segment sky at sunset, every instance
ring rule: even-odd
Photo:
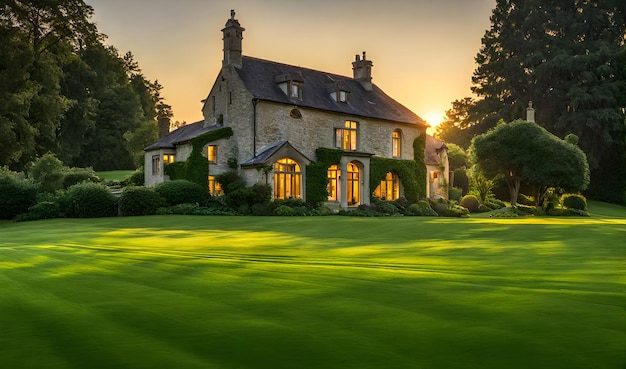
[[[244,28],[243,53],[245,55],[352,77],[352,63],[356,55],[366,51],[368,59],[373,60],[372,81],[395,99],[412,110],[433,125],[439,121],[453,100],[471,95],[471,76],[475,66],[474,57],[479,50],[482,37],[490,25],[489,17],[496,0],[315,0],[308,1],[261,0],[86,0],[94,9],[98,30],[108,36],[108,43],[114,45],[121,54],[131,51],[148,79],[157,80],[164,86],[162,94],[174,110],[174,120],[191,123],[202,119],[200,101],[206,97],[221,67],[223,43],[221,30],[230,16],[230,9],[235,9],[236,17]]]

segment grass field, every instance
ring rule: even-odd
[[[414,368],[625,369],[626,361],[626,208],[592,203],[590,218],[542,218],[496,219],[305,217],[301,218],[165,216],[81,220],[65,219],[21,223],[0,223],[0,368]]]
[[[97,172],[97,174],[101,179],[106,180],[116,180],[120,181],[131,175],[135,171],[133,170],[118,170],[116,171],[111,171]]]

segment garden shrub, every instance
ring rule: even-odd
[[[80,183],[68,188],[63,200],[62,209],[67,217],[76,218],[84,218],[107,217],[116,216],[117,212],[116,210],[117,206],[115,197],[104,185],[93,183]]]
[[[167,204],[164,198],[152,188],[140,187],[127,187],[122,193],[119,200],[120,215],[125,216],[150,215],[154,215],[160,207],[165,207]]]
[[[382,213],[380,214],[394,215],[399,213],[399,209],[391,202],[382,200],[378,198],[373,198],[372,204],[370,205],[370,209],[377,212]]]
[[[52,153],[47,153],[33,162],[29,169],[29,175],[35,182],[39,183],[44,191],[53,192],[63,188],[64,172],[69,169]]]
[[[30,207],[26,213],[19,214],[15,219],[17,221],[30,221],[35,220],[48,219],[59,218],[63,216],[59,203],[52,201],[44,201],[36,204]]]
[[[451,200],[456,201],[460,201],[462,197],[463,191],[463,189],[458,187],[449,187],[448,190],[448,198]]]
[[[447,201],[443,199],[439,199],[431,204],[432,208],[439,216],[448,217],[469,217],[469,210],[466,208]]]
[[[411,204],[404,215],[421,216],[439,216],[431,207],[427,200],[420,200],[415,204]]]
[[[68,171],[63,173],[62,186],[65,190],[66,189],[76,184],[84,182],[97,182],[101,180],[97,175],[92,169],[77,168],[73,168]]]
[[[156,214],[159,215],[235,215],[236,213],[232,211],[224,210],[219,208],[213,207],[204,207],[197,204],[185,203],[167,207],[162,207],[157,210]]]
[[[296,215],[296,213],[295,209],[289,206],[285,205],[281,205],[274,209],[273,214],[277,216],[292,216]]]
[[[469,192],[469,185],[470,181],[465,168],[459,168],[454,170],[454,180],[452,184],[453,187],[460,188],[462,192],[461,197]]]
[[[518,196],[517,203],[522,205],[529,206],[534,206],[535,204],[534,198],[531,196],[530,196],[520,193]]]
[[[172,181],[168,181],[160,183],[155,187],[156,192],[165,199],[167,205],[171,206],[186,203],[195,203],[202,204],[206,202],[209,196],[207,189],[195,183],[185,180],[176,180]]]
[[[402,213],[404,213],[412,203],[407,199],[404,197],[400,197],[397,199],[392,201],[391,203]]]
[[[498,199],[493,198],[491,199],[487,199],[487,201],[485,201],[484,205],[490,208],[495,210],[496,209],[505,208],[506,206],[506,204],[502,201]]]
[[[225,195],[245,187],[245,183],[241,176],[235,171],[227,171],[216,176],[215,179],[221,186],[223,190]]]
[[[476,196],[470,194],[463,197],[460,202],[460,206],[467,208],[471,213],[475,213],[479,211],[480,203],[480,202]]]
[[[583,210],[572,208],[554,208],[549,210],[548,211],[547,209],[546,214],[550,216],[589,216],[589,213]]]
[[[122,180],[122,184],[125,186],[144,186],[145,184],[145,176],[144,169],[142,166],[142,168],[135,170],[133,173],[126,177]]]
[[[37,186],[29,180],[19,178],[5,174],[0,174],[0,219],[12,219],[19,214],[27,212],[31,206],[36,205]]]
[[[585,197],[579,194],[566,194],[562,196],[562,203],[565,208],[570,209],[574,209],[583,211],[587,209],[587,202]]]
[[[274,208],[273,204],[269,203],[256,203],[258,204],[253,204],[250,209],[252,214],[252,215],[259,216],[269,216],[273,214]]]

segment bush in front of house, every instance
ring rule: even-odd
[[[566,194],[562,196],[562,203],[565,208],[579,210],[583,211],[587,209],[587,202],[585,197],[579,194]]]
[[[133,173],[126,177],[122,180],[122,184],[125,186],[144,186],[145,184],[145,176],[144,169],[142,166],[142,168],[135,170]]]
[[[0,174],[0,219],[12,219],[18,215],[27,212],[30,207],[36,204],[37,186],[29,180],[6,174]]]
[[[370,209],[379,213],[387,215],[395,215],[400,213],[398,207],[392,202],[387,201],[379,199],[380,198],[374,197],[370,206]]]
[[[463,189],[459,187],[455,187],[451,186],[448,189],[448,197],[451,201],[452,200],[459,202],[460,201],[462,197]]]
[[[474,195],[468,194],[462,198],[459,205],[468,209],[470,213],[475,213],[479,211],[480,203],[479,199]]]
[[[431,207],[428,201],[424,200],[421,200],[416,203],[410,205],[404,215],[415,216],[439,216]]]
[[[209,196],[207,190],[198,184],[187,180],[175,180],[173,181],[168,181],[160,183],[155,186],[155,191],[163,198],[164,198],[168,206],[170,206],[187,203],[192,203],[203,204],[208,201]]]
[[[119,208],[121,216],[154,215],[160,207],[165,207],[167,204],[164,198],[152,188],[140,187],[127,187],[122,193],[119,200]]]
[[[244,215],[251,214],[251,207],[256,204],[263,204],[271,202],[272,191],[271,187],[268,185],[257,183],[250,187],[242,187],[224,194],[226,203],[230,208],[236,209]],[[244,208],[247,207],[247,210]]]
[[[100,184],[85,182],[69,187],[64,195],[61,199],[61,209],[67,217],[74,218],[112,217],[117,215],[117,202],[114,196],[104,185]]]
[[[58,202],[54,201],[42,201],[30,207],[26,213],[19,214],[14,220],[17,221],[28,221],[59,218],[63,217],[63,213],[60,206]]]
[[[84,182],[97,182],[101,180],[97,175],[92,169],[86,168],[73,168],[68,171],[63,173],[62,188],[68,188],[76,184]]]
[[[453,202],[448,201],[443,199],[439,199],[439,200],[431,202],[431,206],[434,211],[440,216],[447,217],[469,217],[469,210],[466,208],[458,205]]]

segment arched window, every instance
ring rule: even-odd
[[[336,165],[332,165],[328,170],[328,185],[327,189],[328,193],[328,201],[335,202],[339,201],[339,178],[341,174],[340,168]]]
[[[389,172],[386,176],[381,182],[374,192],[374,195],[379,198],[385,200],[397,200],[400,196],[400,183],[398,175],[394,173]]]
[[[283,158],[275,162],[274,167],[274,199],[302,198],[301,191],[302,175],[300,165],[292,159],[288,158]]]
[[[360,174],[359,167],[353,163],[349,163],[347,169],[348,174],[347,181],[347,198],[349,206],[355,206],[360,204]]]
[[[401,155],[401,144],[402,138],[401,131],[399,130],[394,130],[392,134],[392,156],[395,157],[400,157]]]

